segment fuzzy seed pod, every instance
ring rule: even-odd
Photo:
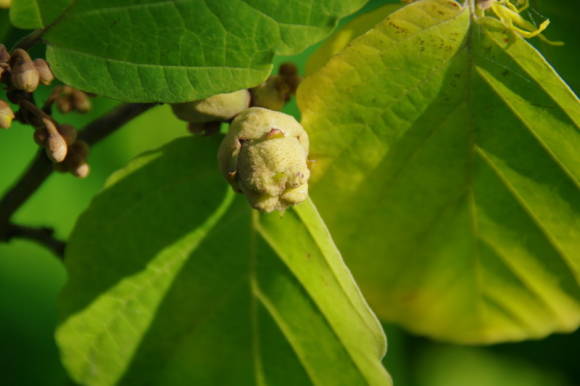
[[[11,81],[13,86],[17,89],[25,91],[29,93],[34,92],[38,86],[40,76],[32,60],[27,52],[21,49],[16,49],[13,53],[10,59],[11,71]]]
[[[9,129],[15,116],[14,112],[13,111],[6,101],[0,100],[0,128],[3,129]]]
[[[34,60],[34,64],[39,74],[39,79],[42,84],[47,85],[47,86],[51,84],[54,79],[54,76],[51,69],[50,68],[49,64],[43,59],[38,58]]]
[[[222,121],[228,121],[234,117],[249,106],[250,100],[250,95],[247,89],[243,89],[231,93],[219,94],[197,101],[174,104],[172,106],[174,114],[180,119],[185,121],[201,123],[205,122]]]
[[[309,143],[307,134],[302,127],[293,117],[286,114],[257,107],[252,107],[239,114],[232,123],[229,131],[219,148],[218,159],[221,172],[236,191],[245,194],[252,207],[262,211],[283,210],[306,199],[308,195],[308,179],[310,174],[307,164]]]

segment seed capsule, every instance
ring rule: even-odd
[[[6,101],[0,100],[0,128],[5,129],[9,129],[15,116],[15,115],[13,111]]]
[[[39,74],[39,79],[42,84],[47,85],[47,86],[51,84],[54,79],[54,76],[47,62],[43,59],[38,58],[34,60],[34,63],[35,67]]]
[[[174,104],[172,106],[174,114],[180,119],[185,121],[201,123],[205,122],[228,121],[234,117],[249,106],[250,100],[250,95],[247,89],[243,89],[231,93],[219,94],[197,101]]]
[[[38,86],[39,82],[39,74],[35,66],[28,53],[21,49],[16,49],[10,58],[11,72],[11,81],[13,86],[17,89],[25,91],[29,93],[34,92]]]
[[[306,199],[308,195],[308,181],[310,174],[307,164],[307,159],[309,143],[307,134],[302,127],[292,116],[258,107],[252,107],[239,114],[232,123],[229,131],[220,146],[218,158],[220,168],[224,176],[236,191],[243,193],[254,208],[263,211],[283,210]]]

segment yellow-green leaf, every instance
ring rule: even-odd
[[[65,261],[69,278],[61,297],[61,322],[56,335],[65,366],[76,383],[92,386],[117,385],[181,385],[290,386],[305,385],[343,386],[391,385],[390,377],[379,362],[385,351],[385,339],[380,326],[355,284],[315,207],[308,201],[285,212],[259,215],[249,207],[243,196],[234,194],[218,172],[216,157],[219,138],[184,138],[139,157],[113,176],[85,213],[79,218],[68,245]]]
[[[534,48],[496,21],[481,26],[470,19],[470,12],[452,0],[422,0],[402,8],[359,37],[301,85],[298,97],[304,124],[311,136],[314,180],[313,197],[375,311],[385,319],[395,321],[418,333],[457,342],[483,343],[541,337],[556,331],[567,332],[577,328],[580,320],[580,152],[580,103],[574,94]]]

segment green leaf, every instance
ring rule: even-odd
[[[77,0],[52,0],[48,1],[32,0],[13,0],[10,10],[10,20],[13,25],[19,28],[26,29],[37,29],[48,25],[57,19],[58,16],[71,4]]]
[[[379,324],[362,297],[314,206],[309,201],[283,214],[257,215],[240,195],[235,197],[218,172],[214,161],[219,138],[184,138],[142,156],[114,175],[79,220],[72,234],[65,261],[69,277],[60,302],[63,317],[56,335],[64,363],[74,380],[84,385],[330,385],[391,385],[390,379],[380,362],[385,350],[385,339]]]
[[[424,0],[402,8],[358,38],[300,86],[298,99],[303,115],[303,124],[311,134],[314,184],[312,196],[376,313],[387,320],[396,321],[414,332],[456,342],[483,343],[542,337],[555,331],[568,332],[577,328],[580,320],[580,199],[579,188],[580,166],[580,102],[538,52],[499,23],[488,18],[489,25],[472,24],[467,10],[448,0]]]
[[[62,19],[45,35],[48,43],[47,57],[57,77],[64,82],[81,89],[117,99],[139,102],[153,101],[168,102],[181,102],[199,99],[216,94],[254,86],[264,80],[271,71],[273,54],[294,54],[323,38],[333,29],[339,18],[355,11],[364,4],[365,0],[240,0],[217,1],[195,0],[162,1],[154,0],[84,0],[75,2]],[[52,1],[18,0],[31,9],[37,4],[42,15],[55,7]],[[27,15],[21,17],[33,25],[37,19]]]
[[[306,74],[309,75],[317,71],[326,64],[331,57],[341,51],[355,38],[370,30],[371,28],[390,14],[403,6],[400,2],[397,4],[387,4],[381,7],[366,13],[354,19],[331,35],[310,57],[306,67]]]

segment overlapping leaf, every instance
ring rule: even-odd
[[[389,385],[391,380],[379,361],[385,350],[383,333],[353,281],[314,206],[307,202],[283,214],[257,215],[240,196],[235,198],[222,179],[214,162],[217,146],[215,138],[195,140],[187,138],[140,157],[114,176],[78,221],[67,250],[66,263],[70,279],[61,297],[62,321],[56,333],[65,366],[76,381],[84,385],[330,385]]]
[[[48,48],[47,57],[59,79],[78,88],[126,101],[147,101],[180,102],[198,99],[219,93],[253,86],[261,82],[271,71],[271,61],[274,53],[289,54],[298,52],[326,36],[341,17],[353,12],[364,4],[366,0],[230,0],[226,1],[192,0],[163,1],[155,0],[112,0],[54,1],[16,0],[12,12],[12,20],[22,27],[45,26],[53,21],[55,10],[65,11],[64,16],[47,33]]]
[[[470,21],[469,12],[452,0],[423,0],[399,10],[354,41],[300,86],[299,99],[305,126],[311,133],[315,184],[312,195],[374,309],[385,319],[399,322],[415,332],[453,341],[477,343],[540,337],[555,331],[573,331],[580,322],[580,196],[579,192],[580,162],[580,105],[577,98],[543,58],[528,43],[492,20],[484,27]]]

